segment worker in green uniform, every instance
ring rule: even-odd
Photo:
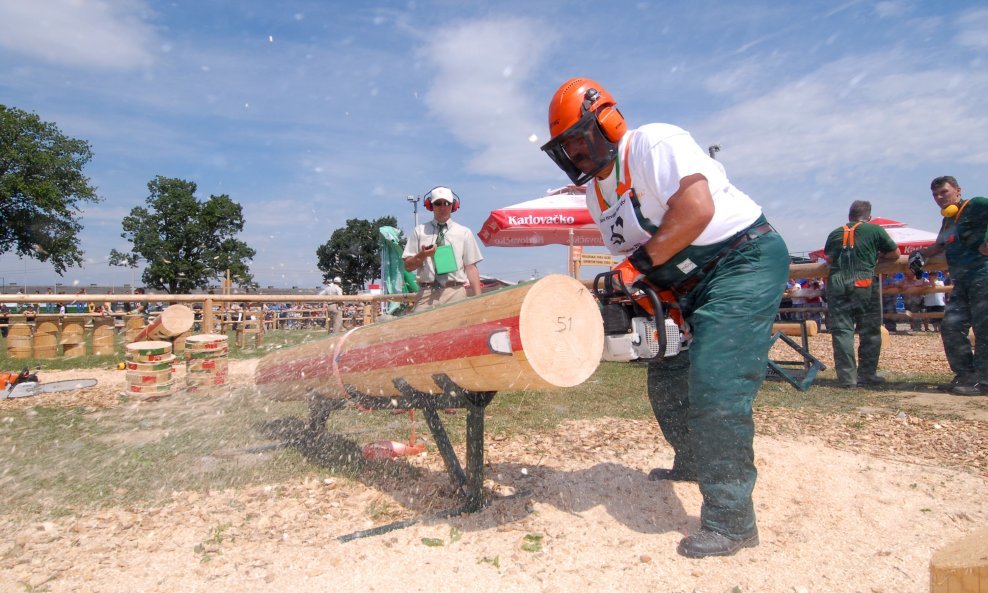
[[[898,246],[882,227],[871,223],[871,205],[869,201],[857,200],[850,205],[847,223],[829,233],[824,249],[829,269],[827,280],[827,298],[837,379],[841,387],[854,388],[859,384],[872,385],[884,383],[885,378],[877,374],[881,348],[881,328],[882,320],[880,284],[874,272],[878,260],[895,261],[899,256]],[[854,349],[854,334],[859,334],[859,344],[856,361]]]
[[[930,185],[934,200],[941,209],[943,219],[940,231],[934,244],[914,252],[910,257],[910,267],[915,274],[921,275],[926,258],[945,252],[953,288],[946,306],[941,327],[941,335],[948,362],[955,376],[952,382],[941,386],[943,390],[959,395],[977,395],[988,394],[988,198],[976,197],[966,200],[962,198],[960,185],[953,176],[936,177]],[[976,342],[973,348],[968,334],[972,328]]]

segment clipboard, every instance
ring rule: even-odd
[[[452,246],[450,245],[442,245],[437,247],[433,256],[435,271],[436,274],[446,274],[455,272],[458,268]]]

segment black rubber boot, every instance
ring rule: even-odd
[[[710,556],[729,556],[744,548],[757,546],[759,542],[757,528],[751,535],[738,539],[733,539],[719,533],[706,529],[701,529],[700,531],[685,538],[679,543],[677,550],[680,555],[691,558],[702,558]]]
[[[695,471],[685,470],[674,466],[672,469],[658,468],[653,469],[648,473],[648,481],[660,481],[667,480],[672,481],[697,482],[698,478]]]
[[[883,385],[887,383],[887,379],[883,376],[876,373],[867,374],[863,374],[859,373],[858,382],[867,385]]]

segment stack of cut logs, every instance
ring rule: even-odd
[[[83,323],[79,321],[67,321],[63,326],[60,340],[63,350],[63,356],[66,358],[76,358],[86,355],[85,332]]]
[[[165,341],[143,341],[126,345],[127,392],[133,394],[150,395],[156,397],[162,397],[170,394],[174,385],[174,369],[173,365],[176,358],[172,351],[172,343]]]
[[[15,323],[10,325],[7,337],[7,349],[9,357],[15,359],[24,359],[32,357],[32,336],[30,324],[25,323]]]
[[[37,323],[34,334],[34,358],[41,359],[52,359],[58,357],[58,325],[50,321],[42,321]]]
[[[185,341],[186,375],[188,390],[204,390],[226,385],[228,370],[228,336],[220,334],[203,334],[190,336]]]
[[[93,319],[93,336],[92,340],[93,348],[93,355],[112,355],[116,353],[115,340],[116,332],[113,318],[109,317]]]

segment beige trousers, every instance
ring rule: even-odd
[[[341,309],[339,305],[335,303],[333,303],[328,306],[328,312],[332,320],[332,334],[340,334],[342,329],[343,317]]]
[[[467,298],[467,292],[464,284],[456,287],[446,287],[434,288],[428,285],[419,292],[412,310],[414,312],[419,312],[431,309],[438,306],[461,300]]]

